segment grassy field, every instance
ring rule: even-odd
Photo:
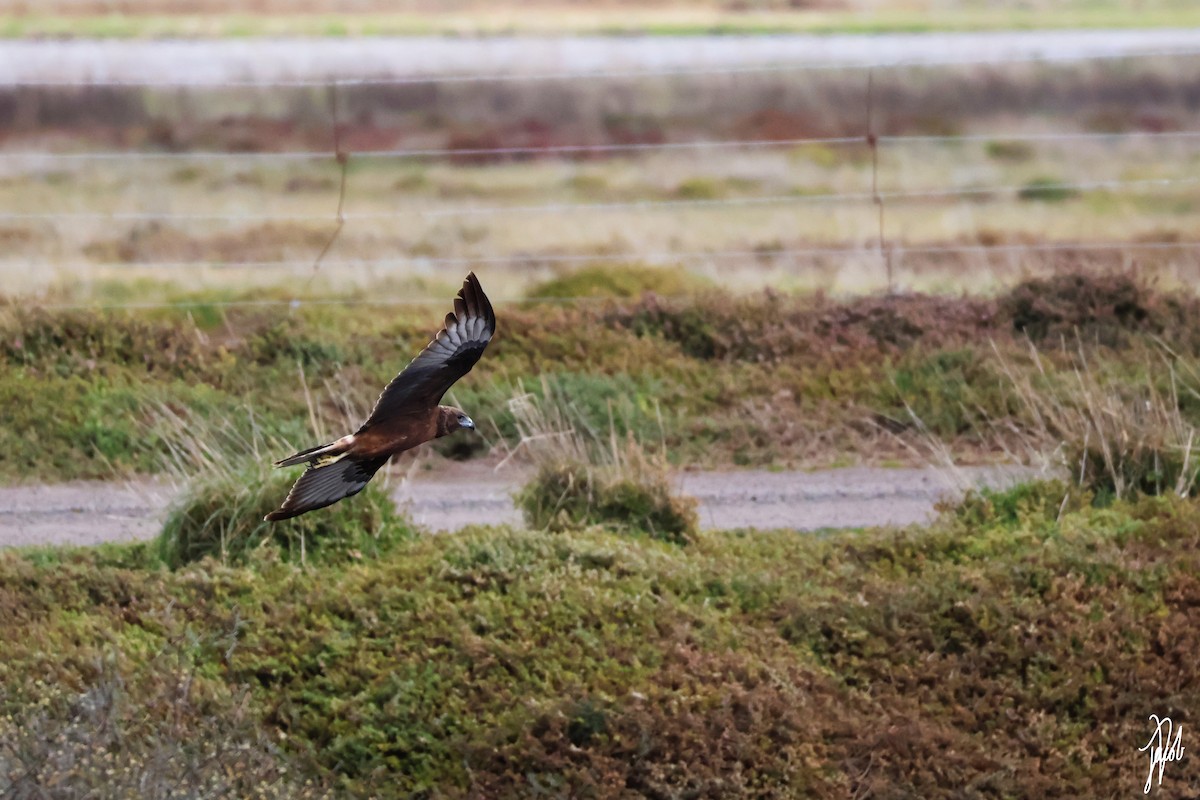
[[[837,301],[768,293],[730,299],[700,282],[679,283],[675,272],[591,270],[541,288],[550,295],[599,295],[570,305],[534,299],[500,306],[500,335],[476,371],[454,388],[451,398],[478,420],[482,436],[456,438],[437,448],[446,458],[500,457],[520,440],[510,399],[524,393],[560,395],[583,427],[662,443],[679,465],[804,467],[921,462],[930,458],[929,432],[962,462],[1027,459],[1071,434],[1071,423],[1042,424],[1048,414],[1027,396],[1043,394],[1079,415],[1100,396],[1122,408],[1160,397],[1184,431],[1167,448],[1176,460],[1196,415],[1198,306],[1192,295],[1156,291],[1127,274],[1065,276],[1025,283],[994,299],[913,295]],[[356,427],[381,386],[425,343],[447,303],[400,307],[355,305],[372,297],[364,293],[335,304],[223,306],[209,295],[167,295],[187,305],[159,310],[114,311],[30,309],[13,302],[0,312],[0,395],[14,416],[0,432],[0,474],[11,481],[98,478],[160,471],[165,442],[181,414],[185,426],[244,442],[264,437],[283,449]],[[1081,372],[1089,377],[1092,398],[1077,386]],[[666,293],[641,295],[646,286]]]
[[[43,36],[129,37],[354,36],[389,35],[592,34],[657,34],[664,35],[809,33],[860,33],[1077,28],[1128,28],[1183,27],[1200,24],[1200,12],[1187,0],[1144,0],[1136,4],[1099,0],[998,4],[966,0],[943,2],[821,0],[799,3],[774,0],[625,3],[542,2],[501,5],[470,2],[385,3],[324,1],[307,3],[279,2],[275,0],[231,4],[148,0],[121,2],[18,2],[0,25],[0,35],[12,38]]]

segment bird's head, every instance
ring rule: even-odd
[[[475,423],[467,414],[460,409],[448,406],[440,406],[437,433],[439,437],[447,435],[461,429],[475,430]]]

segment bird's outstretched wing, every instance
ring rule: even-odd
[[[386,386],[360,432],[390,417],[428,410],[439,403],[442,397],[451,386],[471,369],[481,356],[496,330],[496,318],[491,304],[473,271],[467,277],[454,302],[454,312],[448,314],[443,328],[415,359]]]
[[[279,509],[267,515],[264,520],[276,521],[293,517],[310,511],[328,506],[340,500],[358,493],[364,488],[374,475],[387,461],[386,457],[379,459],[361,459],[348,455],[330,464],[310,466],[294,485]]]

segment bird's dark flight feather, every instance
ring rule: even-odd
[[[447,314],[443,328],[418,356],[386,386],[360,432],[391,416],[418,413],[429,410],[438,404],[448,389],[477,363],[496,329],[496,320],[493,308],[475,275],[470,273],[454,302],[455,312]]]
[[[264,519],[271,521],[286,519],[317,509],[325,507],[361,491],[381,467],[386,463],[387,459],[361,460],[348,456],[324,466],[310,466],[294,485],[279,509],[268,514]]]

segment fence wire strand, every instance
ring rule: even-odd
[[[342,149],[345,155],[357,158],[401,159],[431,159],[458,158],[499,159],[515,156],[541,156],[717,150],[726,149],[781,149],[811,146],[866,145],[866,136],[853,136],[774,139],[711,140],[705,141],[583,144],[473,148],[407,148],[363,150]],[[74,152],[34,151],[0,151],[0,161],[152,161],[290,161],[335,159],[336,154],[327,150],[319,151],[228,152],[220,151],[129,151]],[[1002,142],[1051,143],[1187,140],[1200,138],[1200,131],[1167,131],[1076,132],[1066,133],[1008,133],[953,135],[876,135],[878,145],[893,147],[922,144],[943,145]]]
[[[697,251],[638,251],[614,253],[529,253],[498,256],[402,257],[370,259],[325,260],[321,266],[331,269],[457,267],[536,264],[652,263],[723,261],[875,256],[879,255],[875,243],[865,242],[860,246],[785,248]],[[1028,254],[1070,252],[1173,251],[1200,250],[1200,241],[1173,241],[1095,242],[1090,241],[1017,244],[908,245],[896,242],[891,245],[896,256],[917,255],[955,255],[1006,256]],[[189,269],[256,270],[279,269],[312,269],[312,260],[284,260],[234,261],[199,260],[195,261],[133,261],[36,264],[32,266],[64,270],[158,270],[175,271]]]

